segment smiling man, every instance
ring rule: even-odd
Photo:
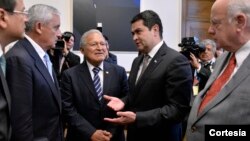
[[[63,102],[64,116],[69,125],[68,133],[66,139],[68,141],[80,141],[87,140],[96,141],[100,140],[107,141],[124,141],[125,139],[123,130],[123,126],[118,126],[104,121],[103,118],[106,117],[116,117],[115,113],[111,109],[107,107],[107,104],[103,97],[103,93],[104,94],[121,98],[127,94],[128,90],[127,78],[126,73],[124,68],[114,64],[105,61],[107,51],[106,46],[106,41],[100,31],[95,29],[91,29],[83,34],[81,38],[81,51],[84,55],[84,62],[81,64],[71,68],[65,70],[62,76],[62,98]]]

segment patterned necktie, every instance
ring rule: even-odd
[[[236,61],[235,54],[234,52],[233,55],[231,57],[227,66],[221,75],[214,81],[204,98],[200,105],[198,113],[200,113],[205,107],[219,92],[224,85],[228,81],[230,77],[233,72],[236,65]]]
[[[139,80],[146,69],[149,63],[150,56],[148,55],[144,55],[144,58],[143,59],[141,72],[137,80]]]
[[[101,101],[102,97],[102,92],[104,91],[102,91],[100,78],[98,74],[101,69],[99,67],[95,67],[95,69],[94,67],[92,71],[94,72],[94,77],[93,81],[97,96],[98,96],[98,100]]]
[[[0,62],[1,68],[3,72],[3,73],[5,77],[6,71],[6,61],[4,56],[3,54],[0,58]]]
[[[44,58],[45,63],[48,70],[50,74],[53,81],[54,81],[52,73],[52,64],[49,57],[47,53],[46,53],[43,58]]]

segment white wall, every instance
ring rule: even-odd
[[[178,42],[179,44],[181,40],[181,0],[141,0],[141,11],[143,11],[148,9],[153,10],[158,13],[162,21],[163,25],[163,38],[169,46],[177,50],[181,50],[178,46]],[[51,5],[57,8],[61,13],[61,31],[63,32],[67,30],[72,31],[73,12],[72,9],[73,6],[72,3],[73,0],[24,0],[27,10],[31,5],[35,4],[40,3]],[[118,58],[118,64],[124,67],[129,72],[133,59],[137,56],[137,52],[120,52],[112,51],[112,53],[116,54]],[[81,56],[82,56],[80,52],[76,51],[75,53]]]

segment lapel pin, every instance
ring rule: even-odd
[[[107,71],[104,72],[107,74],[109,74],[109,72]]]
[[[154,63],[157,63],[157,60],[154,60]]]

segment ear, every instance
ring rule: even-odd
[[[80,51],[84,56],[84,47],[80,47]]]
[[[160,25],[156,24],[152,26],[151,31],[153,31],[155,36],[158,35],[159,35],[159,26]]]
[[[43,26],[41,22],[37,22],[35,25],[35,27],[34,27],[36,32],[40,34],[42,34]]]
[[[235,18],[236,23],[237,31],[240,31],[244,29],[247,25],[247,18],[245,14],[241,13],[242,14],[238,14]]]
[[[4,28],[8,27],[7,26],[8,17],[6,11],[4,9],[0,8],[0,28],[4,29]]]

